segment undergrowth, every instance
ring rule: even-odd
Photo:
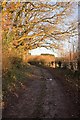
[[[25,87],[25,83],[27,80],[27,76],[25,76],[25,73],[29,72],[28,73],[32,72],[31,71],[31,69],[30,65],[25,62],[23,62],[23,61],[20,57],[15,54],[16,55],[6,54],[8,55],[4,55],[3,58],[4,58],[3,60],[2,75],[2,88],[3,102],[3,109],[5,106],[7,105],[5,105],[9,96],[9,94],[14,95],[16,97],[18,97],[18,91],[20,91],[20,89],[25,89],[26,85]]]

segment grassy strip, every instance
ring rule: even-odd
[[[65,80],[65,82],[69,83],[69,84],[72,88],[77,89],[80,87],[80,80],[79,82],[80,76],[80,72],[79,71],[75,72],[72,72],[71,70],[63,68],[57,68],[53,69],[53,74],[59,79]]]
[[[31,67],[29,64],[28,64],[24,62],[19,58],[18,57],[14,57],[12,58],[11,56],[10,63],[10,67],[4,71],[3,69],[3,73],[2,86],[3,100],[3,104],[2,102],[3,109],[7,107],[9,103],[10,103],[14,102],[18,100],[20,96],[22,91],[26,89],[27,84],[30,79],[29,75],[30,76],[34,74],[33,71],[32,65]]]

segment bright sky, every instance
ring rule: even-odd
[[[47,53],[48,54],[52,54],[56,56],[57,58],[57,54],[55,53],[51,50],[47,49],[43,47],[39,48],[39,47],[35,49],[34,49],[28,52],[32,54],[30,55],[35,55],[46,54]]]

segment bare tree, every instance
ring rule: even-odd
[[[3,44],[6,43],[8,47],[17,48],[15,49],[20,50],[24,52],[35,48],[45,46],[43,47],[49,48],[51,48],[60,49],[62,46],[61,40],[66,40],[69,36],[74,35],[76,26],[72,24],[74,24],[75,23],[68,19],[73,14],[74,4],[76,3],[70,2],[56,2],[52,4],[49,2],[36,2],[38,1],[30,2],[16,2],[18,3],[12,2],[4,2],[3,0],[2,5],[2,24],[3,40]],[[52,38],[52,42],[51,43],[47,43],[48,38],[49,39]]]

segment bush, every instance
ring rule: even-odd
[[[11,61],[12,68],[14,66],[18,68],[20,68],[21,67],[22,59],[18,57],[12,57],[10,61]]]
[[[63,68],[66,69],[68,65],[67,62],[63,62]]]
[[[32,60],[28,61],[28,63],[32,65],[36,65],[38,63],[36,61]]]

